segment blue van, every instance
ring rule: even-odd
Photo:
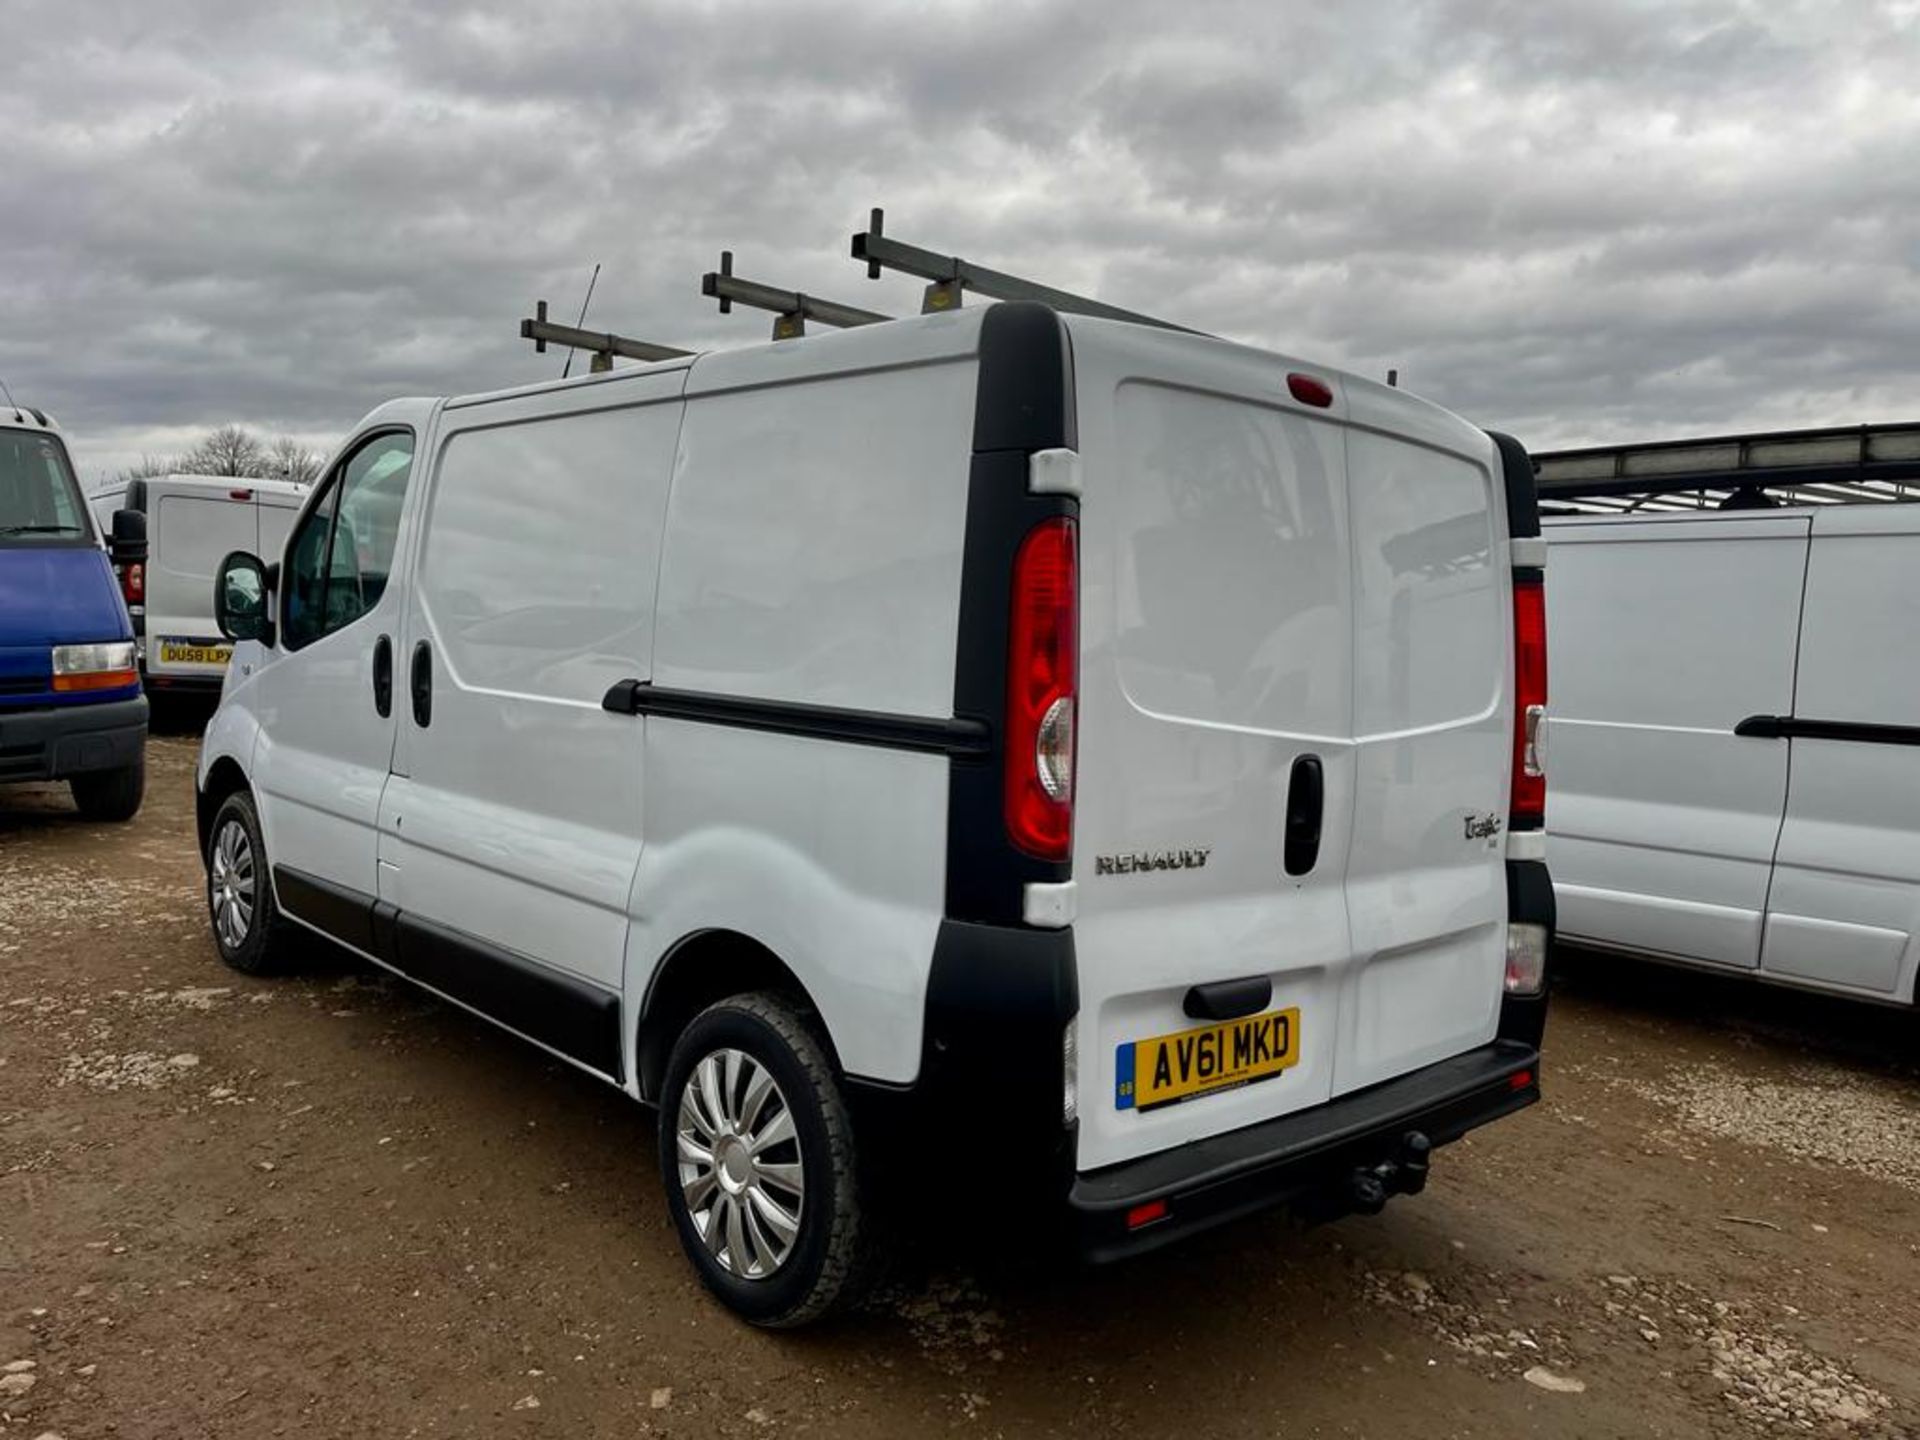
[[[82,814],[100,820],[127,820],[138,811],[143,795],[148,702],[141,690],[133,630],[115,569],[145,565],[145,517],[133,511],[114,515],[111,560],[78,485],[59,430],[41,411],[9,404],[0,408],[0,782],[65,779]]]

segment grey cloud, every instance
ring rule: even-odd
[[[0,376],[62,416],[91,471],[229,419],[330,442],[382,398],[511,384],[558,369],[517,339],[513,324],[541,295],[570,311],[593,260],[605,261],[593,321],[694,346],[761,339],[764,317],[718,317],[695,288],[723,245],[737,249],[741,272],[883,308],[911,311],[918,294],[904,279],[870,285],[843,251],[870,204],[884,203],[897,233],[1290,353],[1375,374],[1397,365],[1409,386],[1539,445],[1774,423],[1834,423],[1913,414],[1920,324],[1920,109],[1908,98],[1920,44],[1911,5],[1744,4],[1738,0],[1563,6],[1508,0],[1372,0],[1352,5],[944,0],[934,5],[557,3],[521,9],[374,3],[292,7],[219,0],[60,5],[11,0],[1,74]]]

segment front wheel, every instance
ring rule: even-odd
[[[659,1123],[659,1161],[668,1201],[683,1247],[709,1289],[738,1314],[757,1325],[786,1328],[806,1324],[855,1299],[870,1275],[871,1227],[862,1204],[852,1125],[839,1081],[810,1019],[788,1000],[767,993],[726,998],[702,1012],[681,1035],[668,1058]]]
[[[268,975],[283,967],[289,939],[287,923],[280,918],[267,868],[264,839],[253,799],[243,790],[228,796],[219,807],[209,831],[205,858],[210,923],[222,960],[233,969],[249,975]]]
[[[90,820],[120,822],[130,820],[140,809],[144,793],[144,757],[126,766],[111,770],[88,772],[71,776],[68,782],[71,795],[81,814]]]

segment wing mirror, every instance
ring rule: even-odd
[[[225,637],[235,641],[257,639],[270,646],[274,644],[274,631],[269,600],[271,591],[266,568],[258,557],[246,551],[233,551],[223,558],[215,579],[215,612],[218,628]]]

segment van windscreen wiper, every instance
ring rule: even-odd
[[[8,524],[0,526],[0,536],[8,536],[28,534],[67,534],[78,535],[83,533],[78,526],[62,524]]]

